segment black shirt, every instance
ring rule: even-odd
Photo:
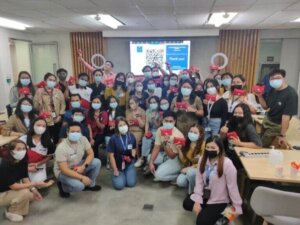
[[[100,96],[102,97],[104,96],[105,86],[105,85],[101,83],[97,86],[96,83],[93,83],[88,86],[89,87],[92,89],[91,98],[91,99],[96,96]]]
[[[220,99],[213,103],[210,114],[210,118],[221,118],[221,127],[224,126],[225,123],[227,119],[227,115],[228,107],[226,100],[224,98],[220,98]],[[204,115],[207,116],[208,116],[208,105],[205,105],[204,110]]]
[[[28,178],[28,174],[27,161],[25,158],[21,161],[17,163],[11,162],[5,159],[0,159],[0,192],[5,192],[11,189],[8,187],[18,182],[22,179],[24,178]]]
[[[288,87],[282,90],[278,91],[274,89],[271,89],[266,100],[267,105],[270,109],[267,115],[270,120],[275,123],[280,124],[282,119],[282,115],[288,115],[292,117],[292,116],[297,114],[298,108],[298,96],[295,90],[290,86],[288,86]]]

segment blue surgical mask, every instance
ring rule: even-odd
[[[151,110],[156,110],[158,108],[158,104],[156,103],[150,103],[150,105],[149,105]]]
[[[118,104],[117,102],[114,102],[109,104],[110,108],[115,109],[117,108]]]
[[[151,78],[152,76],[152,72],[150,71],[146,72],[144,72],[145,79],[146,78]]]
[[[20,83],[24,86],[28,86],[30,83],[30,79],[24,78],[22,79],[20,79]]]
[[[25,113],[31,112],[32,110],[32,106],[30,105],[21,104],[21,111]]]
[[[168,129],[173,129],[174,128],[174,124],[172,123],[164,122],[163,124],[163,128]]]
[[[168,81],[164,81],[163,84],[164,82],[164,86],[168,87],[170,84],[170,82]]]
[[[56,86],[56,82],[54,81],[47,81],[47,87],[51,89],[52,89]]]
[[[79,141],[82,135],[81,132],[69,132],[68,134],[68,138],[69,140],[74,142]]]
[[[177,81],[175,80],[170,80],[170,86],[174,86],[177,85]]]
[[[226,86],[230,86],[232,81],[230,78],[226,78],[228,79],[223,79],[222,82],[223,85]]]
[[[76,102],[71,102],[71,107],[74,108],[80,108],[80,104],[81,105],[79,101],[74,101]]]
[[[87,81],[80,79],[79,80],[78,84],[83,87],[85,87],[87,85]]]
[[[102,77],[100,76],[95,76],[95,78],[94,78],[96,83],[100,83],[102,79]]]
[[[156,88],[155,84],[148,84],[147,86],[148,90],[155,90],[155,86]]]
[[[189,132],[188,135],[188,137],[191,142],[195,142],[199,139],[199,135],[192,132]]]
[[[92,103],[92,107],[95,111],[96,110],[100,109],[102,104],[100,103]]]
[[[181,77],[182,80],[186,80],[190,78],[191,77],[187,74],[182,74]]]
[[[165,103],[167,104],[161,104],[160,107],[163,111],[165,111],[169,109],[169,103]]]
[[[273,80],[270,80],[269,82],[271,87],[275,89],[277,89],[281,87],[283,82],[283,80],[281,79],[277,79]]]
[[[207,93],[210,95],[215,95],[217,93],[217,89],[214,87],[211,87],[207,88]]]
[[[192,89],[188,88],[186,88],[182,87],[181,90],[182,95],[185,96],[190,96],[190,95],[192,91]]]
[[[80,115],[74,115],[73,117],[73,121],[78,122],[82,122],[84,120],[84,116]]]

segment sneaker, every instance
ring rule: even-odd
[[[5,211],[4,214],[5,218],[12,222],[19,222],[23,221],[23,216],[21,215],[16,214],[8,212],[9,211]]]
[[[142,167],[144,163],[144,159],[143,158],[139,158],[134,165],[137,169],[138,168]]]
[[[99,185],[96,185],[92,187],[86,186],[84,190],[85,191],[99,191],[103,188]]]
[[[61,182],[58,181],[57,184],[59,191],[59,193],[60,197],[65,198],[69,198],[70,197],[70,193],[64,192],[62,186]]]
[[[146,165],[143,169],[143,174],[144,176],[148,176],[152,174],[151,173],[148,165]]]

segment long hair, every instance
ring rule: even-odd
[[[127,90],[126,85],[126,77],[124,73],[120,72],[116,75],[113,89],[116,90],[117,88],[117,79],[122,76],[124,77],[124,82],[121,87],[124,92],[128,91]]]
[[[24,121],[24,114],[21,109],[21,106],[24,101],[28,101],[31,105],[33,108],[33,103],[32,99],[28,98],[29,97],[25,97],[21,99],[20,99],[17,104],[15,112],[15,114],[23,123]],[[36,118],[37,114],[37,113],[34,109],[34,107],[28,114],[28,116],[31,122]]]
[[[94,121],[95,120],[94,116],[95,112],[95,109],[92,107],[90,107],[89,112],[88,110],[88,115],[90,119],[90,120]],[[91,106],[93,101],[95,99],[99,99],[101,103],[100,112],[101,113],[103,108],[103,104],[102,101],[101,96],[97,96],[93,97],[91,101]]]
[[[197,124],[193,124],[190,128],[195,127],[199,130],[199,136],[200,136],[197,142],[196,141],[196,145],[195,147],[196,151],[194,151],[194,156],[195,156],[201,152],[201,147],[203,143],[204,139],[204,130],[200,125],[196,123]],[[191,145],[191,142],[188,137],[185,145],[182,150],[183,155],[185,155],[186,156],[189,150]]]
[[[35,94],[35,89],[32,81],[31,74],[30,76],[29,72],[25,71],[20,71],[18,75],[18,81],[16,85],[19,89],[20,88],[23,87],[20,80],[22,74],[24,74],[28,75],[30,80],[30,84],[28,86],[29,90],[30,88],[30,93],[31,93],[33,97]]]
[[[41,120],[44,121],[47,126],[46,120],[44,118],[38,117],[32,122],[29,129],[27,133],[27,138],[26,142],[29,147],[36,147],[33,143],[33,136],[35,135],[34,126],[36,123],[37,122]],[[53,151],[54,149],[54,145],[50,137],[49,131],[48,130],[46,125],[46,129],[45,131],[41,136],[41,144],[46,148],[48,148],[48,151]]]
[[[219,147],[218,162],[218,167],[217,169],[218,173],[218,177],[221,177],[223,174],[223,168],[225,156],[224,147],[222,141],[222,139],[218,136],[211,136],[206,140],[205,149],[206,149],[207,144],[213,142]],[[201,159],[200,166],[200,172],[202,175],[205,171],[206,163],[208,159],[208,156],[205,150],[204,153]]]
[[[1,156],[2,158],[7,161],[11,164],[12,164],[16,161],[15,160],[11,153],[15,148],[17,144],[23,144],[25,147],[27,153],[28,150],[26,143],[25,144],[22,140],[16,139],[18,140],[15,140],[9,143],[8,147],[4,150],[6,151],[1,154]],[[26,154],[24,158],[21,160],[27,162],[28,158],[27,154]]]
[[[191,95],[189,97],[189,103],[192,105],[194,102],[196,97],[197,97],[195,92],[194,91],[194,86],[193,82],[189,79],[184,81],[183,81],[180,86],[178,93],[177,100],[177,102],[181,102],[183,100],[183,96],[181,92],[181,89],[184,84],[187,83],[191,85],[192,89]]]
[[[119,123],[122,121],[126,123],[129,128],[129,125],[125,117],[120,116],[116,118],[115,125],[115,133],[116,135],[120,135],[120,132],[118,128]]]

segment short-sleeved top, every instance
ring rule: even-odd
[[[204,112],[205,116],[210,116],[210,118],[221,118],[221,127],[224,125],[227,119],[227,103],[225,99],[221,98],[219,98],[216,102],[208,104],[204,108]],[[208,115],[209,113],[209,107],[211,107],[210,110],[210,115]]]
[[[278,91],[274,89],[271,89],[266,100],[267,105],[270,109],[267,115],[270,120],[275,123],[280,124],[282,119],[282,115],[288,115],[292,117],[292,116],[297,114],[298,108],[298,96],[295,90],[295,89],[290,86],[288,86],[288,87],[282,90]]]
[[[68,166],[70,169],[79,164],[79,163],[83,158],[88,150],[91,149],[91,145],[86,137],[82,136],[79,141],[75,144],[72,144],[67,138],[62,141],[57,147],[55,152],[55,156],[54,173],[57,178],[61,172],[58,164],[61,162],[67,162]]]
[[[117,168],[120,170],[122,170],[122,158],[124,155],[131,156],[132,156],[131,151],[135,149],[136,149],[136,140],[133,134],[132,133],[128,133],[125,135],[120,135],[114,134],[110,139],[106,150],[110,153],[114,153],[114,157],[116,161]]]
[[[174,137],[183,138],[184,138],[184,136],[180,130],[178,130],[175,126],[172,130],[172,135],[170,137],[171,148],[173,152],[177,154],[178,152],[178,150],[175,144],[174,143]],[[163,143],[163,139],[161,133],[161,129],[164,127],[161,127],[157,130],[155,140],[155,145],[158,145],[163,147],[163,148],[165,147]]]
[[[258,146],[262,146],[262,143],[260,138],[256,131],[256,130],[253,124],[248,124],[244,130],[242,131],[244,132],[239,132],[230,128],[230,124],[229,127],[229,131],[236,131],[241,141],[246,142],[252,142],[256,144]]]
[[[28,178],[28,174],[27,159],[25,158],[19,162],[17,163],[9,162],[8,160],[0,158],[0,192],[5,192],[11,189],[8,187],[18,182],[22,179],[24,178]]]
[[[90,102],[91,98],[92,90],[90,87],[80,88],[76,86],[78,85],[71,85],[73,86],[69,86],[69,91],[70,89],[71,94],[79,94],[81,98],[82,99],[88,102]]]
[[[104,99],[104,97],[105,85],[103,83],[99,83],[98,87],[96,83],[93,83],[87,86],[92,89],[91,99],[96,96],[100,96],[103,98],[100,100]]]

